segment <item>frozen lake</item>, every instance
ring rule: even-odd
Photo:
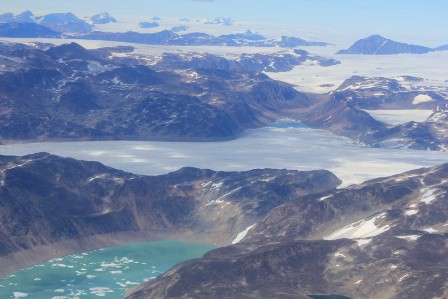
[[[374,178],[396,174],[416,168],[431,166],[448,162],[448,152],[440,152],[388,149],[379,149],[365,148],[353,143],[350,139],[332,134],[325,131],[306,128],[293,128],[270,127],[248,131],[235,140],[222,142],[157,142],[127,141],[44,143],[14,144],[0,146],[0,155],[22,155],[44,151],[57,155],[85,160],[99,161],[109,166],[138,174],[153,175],[166,173],[187,166],[217,170],[237,171],[258,168],[281,168],[301,170],[328,169],[337,175],[343,182],[344,186]]]

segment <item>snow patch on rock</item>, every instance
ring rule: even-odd
[[[353,223],[346,226],[324,237],[325,240],[332,240],[345,238],[352,239],[371,237],[376,236],[388,230],[393,226],[390,225],[378,226],[374,223],[379,219],[385,217],[386,213],[382,213],[378,215],[367,220],[364,219]]]
[[[434,99],[430,96],[425,94],[422,94],[415,96],[412,103],[414,105],[416,105],[427,102],[434,101]]]
[[[240,242],[246,235],[250,229],[254,227],[257,224],[254,224],[248,227],[237,235],[237,236],[232,242],[232,244],[236,244]]]

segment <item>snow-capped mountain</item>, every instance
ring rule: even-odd
[[[70,12],[66,13],[53,13],[42,16],[35,16],[31,11],[26,11],[20,14],[16,15],[10,13],[6,13],[0,16],[0,23],[7,23],[5,24],[14,23],[35,23],[45,27],[56,32],[61,33],[84,33],[88,32],[92,30],[92,26],[84,21],[80,19]],[[35,36],[38,37],[51,37],[44,34],[41,36]]]
[[[227,17],[218,17],[214,19],[210,19],[206,21],[205,20],[205,24],[211,24],[227,26],[232,26],[233,24],[233,20],[231,18]]]
[[[102,24],[115,23],[118,21],[107,12],[103,12],[95,15],[90,18],[90,20],[92,23],[93,24]]]

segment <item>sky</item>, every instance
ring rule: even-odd
[[[230,17],[235,20],[283,24],[287,26],[294,26],[341,32],[358,37],[362,35],[381,34],[393,39],[402,39],[401,41],[410,43],[419,41],[426,42],[426,46],[435,46],[448,43],[448,17],[448,0],[292,0],[125,0],[0,0],[0,11],[5,12],[11,11],[18,12],[28,9],[37,14],[52,12],[66,12],[70,11],[81,16],[92,15],[103,11],[107,11],[117,17],[123,15],[198,18]]]

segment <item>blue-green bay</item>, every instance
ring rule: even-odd
[[[189,243],[176,241],[159,241],[157,242],[135,243],[101,249],[85,253],[72,255],[52,260],[17,272],[0,280],[0,298],[66,299],[97,298],[123,298],[125,290],[154,278],[180,262],[199,257],[216,247],[208,244]]]

